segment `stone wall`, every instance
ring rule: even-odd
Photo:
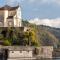
[[[39,53],[38,53],[37,57],[46,58],[52,58],[53,47],[51,46],[40,46],[42,47],[37,47]]]
[[[32,57],[39,58],[52,58],[53,47],[51,46],[46,46],[36,47],[32,47],[26,46],[28,47],[24,46],[26,47],[22,46],[18,47],[20,46],[4,46],[0,48],[3,49],[9,49],[7,50],[8,52],[8,60],[11,59],[15,60],[14,59],[27,58],[34,58]]]
[[[33,57],[32,54],[34,52],[30,51],[9,51],[9,58],[24,58],[25,57],[26,58]]]

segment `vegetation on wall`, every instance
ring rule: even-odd
[[[58,28],[48,27],[50,26],[39,25],[31,24],[27,21],[22,21],[23,26],[28,28],[27,31],[24,32],[23,29],[25,28],[19,28],[15,27],[17,28],[11,27],[7,27],[9,28],[5,27],[6,28],[1,27],[0,28],[0,43],[4,44],[2,45],[9,46],[14,45],[18,45],[22,46],[20,45],[25,46],[42,46],[40,45],[45,46],[54,46],[55,47],[60,46],[60,29]],[[4,43],[2,43],[2,42],[3,42]]]
[[[38,41],[36,39],[36,35],[33,29],[29,30],[28,29],[25,33],[22,29],[21,31],[21,28],[16,28],[10,27],[8,28],[1,28],[2,30],[0,32],[0,41],[3,41],[3,45],[7,46],[14,45],[18,45],[27,46],[25,45],[32,46],[38,46]]]

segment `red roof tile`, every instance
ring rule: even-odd
[[[0,10],[14,10],[18,8],[20,6],[14,6],[14,7],[6,5],[2,7],[0,7]]]

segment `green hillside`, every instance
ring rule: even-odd
[[[25,27],[25,23],[27,27],[28,26],[32,28],[36,29],[37,40],[40,42],[40,45],[47,46],[54,46],[55,47],[60,45],[60,29],[58,28],[51,27],[42,25],[38,25],[30,24],[29,22],[25,21],[23,23]],[[26,24],[26,22],[27,22],[27,23]]]

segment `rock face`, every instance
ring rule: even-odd
[[[17,6],[12,7],[7,5],[6,5],[2,7],[0,7],[0,27],[21,27],[21,7]]]

